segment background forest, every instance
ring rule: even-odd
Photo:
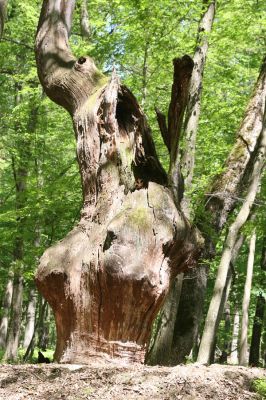
[[[34,277],[39,258],[47,247],[64,237],[78,220],[82,201],[81,185],[75,151],[76,146],[71,120],[68,114],[49,100],[44,93],[37,76],[34,52],[34,41],[41,5],[39,0],[9,0],[5,28],[0,44],[0,234],[0,297],[1,305],[0,346],[5,359],[36,359],[35,349],[40,349],[52,359],[56,338],[53,316],[47,302],[36,292]],[[79,1],[70,40],[74,55],[87,54],[94,58],[102,71],[109,75],[114,67],[120,77],[136,96],[148,118],[161,162],[167,169],[169,162],[169,156],[161,138],[155,108],[167,114],[172,82],[172,59],[187,54],[193,57],[199,38],[199,22],[208,2],[200,0],[158,0],[152,3],[147,0],[91,0],[87,2]],[[200,220],[202,225],[203,206],[213,179],[223,171],[225,161],[234,142],[266,53],[266,6],[264,0],[217,0],[216,12],[211,32],[203,34],[209,45],[203,79],[200,117],[197,133],[194,178],[188,193],[194,223]],[[254,268],[248,317],[248,341],[250,345],[254,329],[260,329],[259,342],[255,344],[260,356],[249,363],[264,365],[266,352],[265,273],[266,268],[265,247],[265,204],[266,190],[264,174],[249,218],[241,230],[239,252],[232,262],[232,281],[226,299],[212,357],[213,361],[238,363],[239,339],[246,274],[251,241],[255,245]],[[201,337],[228,228],[236,216],[244,201],[244,195],[238,197],[236,206],[216,240],[216,254],[208,263],[209,277],[201,327],[197,338]],[[184,359],[196,361],[199,339],[194,342],[194,351]],[[184,136],[181,140],[181,155],[185,148]],[[154,327],[154,333],[160,323],[160,315]]]

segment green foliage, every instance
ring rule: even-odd
[[[261,397],[261,399],[266,399],[266,379],[262,379],[264,378],[260,379],[257,379],[253,381],[252,386],[255,392],[256,391]]]

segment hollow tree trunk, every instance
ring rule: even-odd
[[[261,292],[257,297],[256,308],[253,325],[251,344],[250,348],[249,363],[252,366],[259,366],[260,356],[260,349],[262,333],[264,317],[265,309],[265,298]],[[262,251],[261,264],[262,275],[261,282],[261,288],[264,284],[264,277],[266,269],[266,238],[264,238]]]
[[[226,238],[220,263],[218,269],[212,297],[209,307],[206,319],[198,356],[197,361],[201,363],[210,363],[210,355],[214,340],[218,323],[218,317],[222,294],[224,289],[231,260],[233,256],[233,251],[237,238],[238,233],[241,228],[246,222],[255,199],[259,184],[262,170],[265,163],[266,145],[266,111],[264,111],[263,121],[263,125],[260,136],[259,146],[256,152],[256,156],[251,175],[250,183],[247,192],[246,197],[240,210],[235,220],[229,228],[228,234]]]
[[[9,313],[11,305],[13,289],[13,273],[9,278],[7,283],[5,292],[2,304],[2,317],[0,327],[0,349],[4,349],[6,345],[7,334],[8,330],[8,323]]]
[[[49,1],[43,2],[36,41],[36,55],[39,78],[46,92],[50,98],[68,110],[72,118],[77,141],[77,153],[81,176],[84,202],[80,222],[65,238],[45,252],[41,259],[36,278],[38,288],[50,304],[55,315],[57,334],[55,359],[64,362],[90,362],[91,357],[98,359],[107,359],[123,358],[129,361],[143,361],[147,343],[149,339],[152,322],[175,275],[188,267],[199,252],[199,236],[176,206],[172,190],[167,188],[167,176],[159,163],[145,118],[132,94],[119,81],[114,72],[110,80],[99,73],[90,57],[80,57],[77,61],[72,55],[68,46],[68,35],[70,30],[74,1]],[[186,72],[182,87],[186,87],[191,73],[191,60],[187,57],[174,63]],[[169,141],[176,146],[175,137]]]

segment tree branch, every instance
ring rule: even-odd
[[[170,154],[170,143],[169,139],[168,130],[166,122],[166,118],[164,114],[156,107],[155,106],[156,117],[157,115],[157,120],[160,130],[161,134],[165,144],[168,149],[168,150]]]
[[[189,84],[194,64],[193,60],[188,56],[186,55],[181,58],[176,58],[173,60],[174,68],[174,73],[171,97],[168,114],[168,139],[170,146],[170,158],[169,179],[169,183],[173,190],[176,202],[179,203],[183,194],[183,189],[182,178],[179,167],[178,162],[179,143],[181,132],[184,114],[187,104],[189,88]]]

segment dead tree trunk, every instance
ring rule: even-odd
[[[77,153],[81,176],[84,202],[80,222],[64,239],[46,251],[42,257],[36,276],[37,286],[52,307],[55,315],[57,334],[55,359],[65,362],[90,362],[91,357],[99,359],[122,358],[131,361],[143,361],[147,343],[149,339],[152,322],[175,275],[185,269],[197,258],[200,249],[198,235],[178,209],[175,196],[178,179],[175,173],[178,131],[186,102],[187,88],[193,65],[189,57],[175,60],[175,72],[177,76],[174,86],[175,97],[172,102],[174,115],[171,135],[165,138],[172,153],[169,179],[158,161],[151,135],[144,116],[134,97],[127,88],[121,85],[115,73],[108,79],[98,71],[92,59],[84,55],[77,60],[71,54],[68,44],[68,38],[75,1],[49,0],[43,2],[36,41],[36,55],[39,78],[48,96],[54,101],[68,110],[72,118],[77,141]]]

